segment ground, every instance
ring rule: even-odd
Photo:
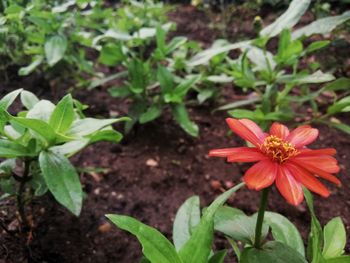
[[[240,182],[247,165],[227,164],[224,160],[207,157],[208,150],[215,148],[242,146],[243,141],[233,134],[229,133],[224,120],[228,115],[224,112],[210,112],[216,105],[204,105],[191,108],[190,115],[199,125],[201,131],[199,138],[191,138],[178,128],[168,113],[157,121],[143,126],[139,126],[131,133],[127,135],[121,144],[101,143],[89,147],[73,158],[73,162],[82,169],[80,173],[86,196],[81,216],[77,218],[55,202],[50,195],[35,199],[30,209],[35,223],[32,240],[28,246],[24,246],[23,240],[18,240],[4,233],[0,234],[0,263],[25,262],[75,262],[113,262],[124,263],[139,262],[141,255],[141,249],[136,239],[130,235],[109,224],[104,215],[110,213],[130,215],[156,228],[170,238],[175,214],[180,205],[191,195],[199,195],[203,208],[214,200],[222,191]],[[317,126],[320,130],[320,137],[311,148],[333,147],[337,149],[337,157],[342,168],[340,176],[343,186],[339,188],[327,183],[332,193],[328,200],[315,195],[315,208],[322,225],[335,216],[341,216],[345,224],[350,238],[350,179],[348,171],[350,167],[350,136],[325,126]],[[91,106],[87,113],[93,116],[109,116],[111,110],[125,116],[128,102],[115,100],[109,96],[105,88],[98,88],[89,93],[83,90],[75,93],[75,97]],[[288,205],[274,187],[268,205],[268,210],[281,213],[295,223],[306,241],[310,223],[310,216],[304,203],[297,207]],[[213,37],[203,23],[193,21],[201,19],[201,14],[189,7],[182,7],[169,16],[179,23],[180,32],[194,39],[205,41],[206,33]],[[244,188],[230,199],[229,204],[239,208],[248,214],[254,213],[258,210],[259,193]],[[34,79],[30,78],[0,88],[1,94],[20,86],[38,92]],[[3,215],[6,224],[13,224],[14,202],[0,202],[0,211]],[[225,87],[225,98],[229,101],[237,97],[233,87]],[[230,247],[221,237],[215,245],[217,248]],[[186,27],[186,21],[179,20],[179,17],[191,16],[193,24]],[[47,90],[39,95],[52,98],[51,91]],[[86,172],[88,167],[104,168],[94,172]],[[231,250],[228,262],[234,262]],[[349,244],[346,250],[350,252]],[[339,118],[345,119],[346,115]]]

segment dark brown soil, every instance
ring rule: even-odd
[[[200,126],[200,138],[191,138],[176,126],[168,113],[153,123],[138,127],[119,145],[102,143],[89,147],[72,159],[78,167],[86,168],[91,167],[104,168],[104,172],[81,172],[81,178],[86,194],[82,214],[78,219],[56,203],[50,195],[34,200],[32,206],[34,226],[32,239],[29,248],[23,248],[23,243],[4,233],[0,233],[0,263],[25,262],[70,262],[74,263],[85,262],[103,263],[107,262],[130,263],[139,262],[141,255],[141,249],[136,239],[110,225],[104,215],[110,213],[130,215],[158,229],[171,239],[172,223],[177,209],[190,196],[199,194],[203,207],[212,202],[222,191],[213,188],[211,184],[213,180],[219,180],[225,190],[231,185],[239,183],[248,165],[230,165],[219,159],[209,159],[207,154],[210,149],[242,145],[242,141],[235,135],[228,135],[226,125],[224,120],[227,116],[225,112],[211,114],[212,104],[198,107],[193,107],[190,112],[191,116]],[[346,160],[350,159],[350,136],[324,126],[319,126],[321,136],[313,148],[333,147],[338,150],[337,156],[342,168],[340,175],[343,185],[340,189],[327,183],[333,194],[327,199],[315,197],[316,212],[323,225],[334,216],[341,216],[345,224],[350,237],[350,179],[349,175],[350,163]],[[75,96],[84,103],[91,105],[88,115],[108,117],[111,111],[126,115],[127,103],[112,99],[104,89],[96,89],[92,92],[80,91]],[[310,220],[305,204],[295,207],[288,205],[274,188],[269,201],[269,210],[278,212],[286,216],[297,225],[305,240],[309,230]],[[259,193],[243,189],[235,195],[229,204],[239,208],[249,214],[255,213],[258,207]],[[187,26],[183,21],[179,31],[207,43],[214,39],[209,30],[210,40],[206,39],[206,35],[198,32],[205,28],[199,21],[197,27]],[[0,202],[0,211],[7,225],[13,224],[14,202]],[[195,11],[188,11],[186,7],[181,7],[172,18],[190,16],[194,13],[192,23],[204,15]],[[1,94],[17,87],[33,87],[31,79],[23,79],[23,83],[19,83],[0,89]],[[221,238],[216,248],[230,247]],[[234,99],[234,90],[229,88],[224,92]],[[234,262],[232,250],[226,262]],[[347,252],[350,253],[350,238],[348,239]],[[42,95],[51,97],[50,92],[45,91]],[[154,166],[149,166],[149,160],[153,160]],[[344,120],[350,116],[343,116]]]

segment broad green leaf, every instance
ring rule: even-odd
[[[231,44],[224,46],[216,47],[212,47],[201,52],[197,54],[187,62],[188,67],[192,67],[208,63],[212,58],[219,54],[227,52],[231,50],[243,48],[250,44],[250,41],[244,41],[233,44]]]
[[[152,105],[151,107],[147,109],[147,111],[142,114],[139,119],[139,122],[142,124],[149,122],[154,120],[160,116],[162,112],[162,109],[160,105]]]
[[[195,229],[191,237],[182,247],[179,253],[180,257],[184,263],[207,263],[211,250],[211,246],[213,241],[214,227],[214,216],[219,207],[221,207],[232,194],[240,189],[244,184],[243,182],[222,194],[206,209],[202,218],[199,224]]]
[[[173,242],[177,251],[179,251],[184,244],[189,240],[192,234],[194,228],[199,224],[200,220],[200,201],[198,196],[193,196],[186,200],[181,206],[178,210],[174,221],[173,228]]]
[[[265,212],[264,222],[270,226],[272,231],[272,234],[275,240],[283,243],[287,245],[297,251],[303,256],[305,255],[305,250],[303,241],[299,232],[295,226],[285,217],[277,213],[271,212]]]
[[[45,55],[48,63],[51,68],[53,66],[63,58],[67,48],[67,38],[61,35],[56,35],[51,37],[45,42],[44,50],[45,48]]]
[[[69,94],[62,98],[62,99],[57,105],[53,112],[52,113],[49,122],[50,126],[57,132],[63,134],[69,129],[73,122],[75,118],[75,114],[73,106],[73,101],[72,96]]]
[[[21,93],[23,89],[18,89],[16,90],[11,92],[4,96],[0,101],[0,108],[4,110],[7,110],[11,105],[20,93]]]
[[[29,110],[31,110],[39,101],[39,99],[32,93],[28,91],[24,90],[23,89],[20,96],[22,104]]]
[[[55,142],[55,140],[57,136],[55,132],[48,123],[38,119],[34,119],[19,117],[12,117],[12,121],[13,121],[26,128],[33,131],[46,141],[49,145]]]
[[[264,37],[268,36],[269,37],[273,37],[279,34],[284,29],[289,28],[289,29],[293,27],[297,24],[304,13],[305,13],[309,6],[311,2],[311,0],[293,0],[290,4],[288,9],[279,17],[271,24],[266,27],[261,31],[260,32],[260,36]]]
[[[197,125],[193,122],[190,119],[187,112],[186,108],[184,104],[178,104],[172,106],[172,113],[174,117],[177,122],[185,132],[186,132],[192,136],[197,137],[199,133],[199,129]]]
[[[36,119],[41,120],[48,123],[53,111],[54,111],[55,107],[55,105],[51,102],[47,100],[41,100],[33,106],[28,112],[26,116],[26,118]]]
[[[303,256],[288,246],[280,242],[272,241],[265,244],[261,249],[257,249],[253,247],[248,247],[244,249],[241,255],[240,263],[287,263],[285,262],[292,263],[307,263]]]
[[[175,37],[172,39],[171,39],[170,43],[167,44],[166,49],[166,53],[170,53],[174,51],[181,46],[187,42],[187,38],[182,36],[178,36],[180,37]]]
[[[225,258],[227,254],[227,250],[222,250],[217,252],[210,258],[211,259],[207,262],[210,263],[224,263]]]
[[[339,25],[350,19],[350,11],[347,11],[341,15],[322,18],[315,21],[308,25],[298,29],[292,33],[292,37],[293,39],[297,39],[303,36],[307,37],[316,34],[326,34],[331,32],[332,31]]]
[[[247,47],[241,48],[243,52],[247,52],[247,56],[251,62],[255,64],[255,66],[254,70],[260,71],[263,70],[271,70],[275,69],[276,65],[276,63],[274,60],[273,55],[269,51],[265,51],[257,47],[253,46],[249,46]]]
[[[165,94],[164,99],[166,103],[172,102],[175,103],[182,103],[183,99],[183,97],[187,94],[189,90],[194,84],[200,80],[201,76],[199,75],[198,75],[185,80],[184,80],[171,91],[170,92],[172,93]]]
[[[318,83],[322,83],[331,81],[335,79],[335,78],[332,74],[328,73],[324,73],[320,71],[317,71],[310,75],[283,75],[277,78],[275,82],[282,83],[292,83],[296,85],[305,84]]]
[[[60,145],[54,146],[50,148],[49,147],[50,151],[54,152],[60,155],[68,156],[69,157],[73,155],[81,150],[86,147],[89,143],[89,139],[85,138],[83,138],[83,139],[71,141]]]
[[[143,253],[148,260],[153,263],[181,263],[183,262],[176,253],[175,249],[171,243],[160,232],[153,228],[144,224],[133,218],[127,216],[117,215],[106,215],[108,219],[112,221],[116,226],[124,230],[129,232],[137,237],[143,248]]]
[[[0,157],[3,158],[14,158],[28,156],[32,156],[33,154],[28,149],[21,145],[17,143],[4,139],[0,139]]]
[[[26,76],[33,72],[42,62],[43,60],[43,56],[39,56],[35,58],[34,59],[28,66],[22,67],[19,69],[18,74],[20,76]]]
[[[215,227],[217,225],[219,225],[228,220],[231,220],[237,216],[243,216],[245,215],[244,212],[239,209],[227,206],[222,206],[221,208],[220,206],[215,214],[214,223]]]
[[[303,189],[306,202],[308,206],[311,216],[311,230],[309,235],[307,251],[307,256],[310,262],[313,263],[323,263],[324,259],[321,252],[321,249],[323,245],[323,237],[322,228],[315,214],[314,210],[313,199],[312,195],[309,190],[308,190],[304,187]]]
[[[79,216],[82,206],[83,193],[78,174],[73,166],[65,156],[49,151],[42,151],[39,156],[39,165],[46,183],[50,191],[58,202],[65,207],[75,215]]]
[[[242,109],[233,109],[235,110],[231,110],[228,112],[230,116],[234,117],[235,118],[245,118],[253,120],[255,120],[257,119],[257,115],[255,111],[248,110]]]
[[[141,94],[146,89],[148,85],[150,80],[150,75],[149,77],[150,72],[150,68],[148,63],[137,59],[133,59],[128,65],[128,71],[130,83],[130,89],[133,93],[137,94]]]
[[[0,177],[4,175],[8,175],[7,176],[11,175],[13,170],[16,166],[16,159],[14,158],[12,159],[7,159],[1,162],[0,165]]]
[[[246,244],[253,244],[255,239],[255,232],[257,216],[254,216],[238,215],[240,214],[225,219],[227,220],[221,220],[215,223],[215,230],[216,230],[228,236],[237,241],[240,241]],[[265,239],[268,233],[268,225],[264,224],[262,231],[262,239]]]
[[[346,231],[343,223],[341,217],[337,217],[330,220],[324,228],[324,244],[323,251],[322,253],[325,259],[329,259],[341,256],[343,253],[345,248],[346,242]]]
[[[122,117],[124,118],[110,119],[101,119],[89,118],[81,119],[74,121],[72,125],[66,134],[75,137],[82,137],[90,135],[97,131],[110,125],[114,123],[124,121],[128,121],[129,119],[130,118]]]

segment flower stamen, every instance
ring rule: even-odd
[[[299,154],[299,152],[291,143],[283,141],[282,139],[277,137],[278,136],[271,135],[267,137],[266,136],[264,143],[260,145],[260,148],[262,152],[263,152],[270,158],[274,161],[279,163],[283,163],[284,162],[290,158]]]

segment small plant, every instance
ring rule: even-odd
[[[227,122],[231,130],[255,147],[245,147],[218,149],[210,151],[209,156],[225,157],[230,162],[258,162],[248,170],[243,178],[244,183],[239,184],[221,195],[201,215],[198,197],[190,197],[178,210],[174,223],[173,234],[174,246],[161,234],[156,230],[130,217],[117,215],[106,215],[110,220],[120,228],[134,234],[139,240],[143,247],[143,251],[145,258],[142,262],[158,263],[162,262],[177,263],[223,263],[227,255],[227,249],[214,253],[211,249],[214,238],[214,230],[224,234],[236,255],[238,262],[243,263],[269,263],[273,262],[284,263],[342,263],[349,262],[350,256],[344,255],[344,250],[346,242],[346,233],[341,218],[337,217],[331,220],[323,229],[316,217],[314,212],[312,195],[306,188],[327,198],[330,193],[316,178],[320,177],[340,185],[340,181],[332,174],[340,171],[336,159],[331,156],[335,154],[335,149],[331,148],[313,150],[306,147],[318,137],[318,130],[307,126],[301,126],[291,131],[284,125],[275,122],[271,127],[269,134],[263,132],[259,126],[247,119],[228,119]],[[284,216],[274,212],[266,212],[269,190],[274,183],[288,203],[295,205],[300,204],[305,198],[311,214],[311,229],[306,252],[300,233],[296,227]],[[239,209],[222,205],[230,196],[245,185],[254,190],[262,190],[262,196],[259,210],[256,214],[249,216]]]
[[[47,100],[39,100],[34,94],[21,89],[9,93],[0,100],[0,157],[6,159],[0,165],[0,187],[5,194],[0,198],[16,198],[21,222],[23,229],[29,230],[31,224],[28,220],[26,214],[26,205],[35,196],[41,196],[49,191],[57,201],[75,215],[79,215],[82,207],[83,193],[78,174],[68,158],[89,145],[103,140],[107,141],[118,142],[122,139],[122,135],[110,126],[114,123],[128,120],[128,118],[110,119],[104,119],[86,118],[83,113],[85,106],[73,99],[71,95],[67,95],[56,105]],[[24,108],[16,116],[11,115],[7,110],[19,95]]]

